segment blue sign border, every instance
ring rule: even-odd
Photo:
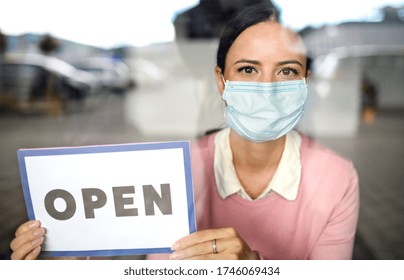
[[[172,142],[138,143],[110,145],[85,146],[77,147],[50,148],[28,149],[18,149],[17,154],[23,191],[29,219],[36,220],[31,197],[25,161],[25,157],[46,156],[62,155],[83,154],[122,152],[148,150],[175,149],[179,148],[183,150],[184,164],[184,169],[186,184],[186,190],[188,209],[188,215],[189,233],[196,232],[196,226],[192,175],[191,166],[190,145],[190,141],[174,141]],[[50,257],[77,256],[108,256],[131,255],[137,255],[161,253],[170,253],[173,251],[168,247],[162,248],[121,249],[109,250],[63,251],[42,251],[41,255]]]

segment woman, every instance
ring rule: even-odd
[[[198,231],[180,240],[173,245],[174,253],[168,256],[172,259],[345,259],[351,258],[359,206],[358,178],[351,163],[292,129],[300,118],[307,95],[307,61],[304,46],[299,36],[278,23],[275,9],[268,5],[259,5],[245,10],[229,22],[220,40],[217,57],[216,78],[219,91],[226,104],[225,118],[229,128],[205,137],[194,144],[192,148],[195,194]]]
[[[302,114],[307,95],[307,61],[304,46],[299,36],[281,25],[277,20],[276,10],[270,4],[249,7],[230,20],[220,40],[217,57],[216,77],[219,91],[226,104],[225,118],[229,128],[204,137],[192,144],[193,177],[198,231],[179,240],[172,246],[174,252],[169,255],[149,255],[148,259],[351,259],[358,216],[359,202],[358,178],[352,163],[316,143],[293,129]],[[20,226],[11,245],[13,252],[12,259],[32,259],[38,256],[44,233],[37,222],[30,222]]]

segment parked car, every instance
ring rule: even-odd
[[[40,54],[26,53],[12,53],[6,55],[4,59],[0,64],[0,81],[1,79],[0,90],[2,95],[13,95],[16,101],[30,101],[33,99],[42,99],[51,86],[53,91],[61,100],[75,99],[80,100],[93,93],[99,90],[100,86],[98,79],[93,74],[80,70],[68,63],[55,57]]]
[[[122,93],[134,86],[134,82],[131,76],[129,69],[125,63],[119,60],[114,59],[107,57],[90,57],[88,58],[83,58],[77,61],[73,61],[72,64],[79,69],[87,71],[94,74],[98,77],[100,83],[103,89],[118,93]]]

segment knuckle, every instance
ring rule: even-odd
[[[20,260],[24,258],[23,253],[18,250],[16,251],[15,251],[11,254],[10,258],[12,259],[10,260]]]
[[[17,237],[21,235],[29,229],[28,224],[28,222],[26,222],[24,223],[18,227],[16,231],[15,232],[15,236]]]
[[[13,252],[14,251],[18,248],[16,248],[15,240],[12,240],[11,244],[10,242],[10,248]]]

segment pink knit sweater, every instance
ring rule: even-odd
[[[197,230],[224,227],[234,227],[240,235],[252,249],[257,251],[263,259],[352,259],[353,242],[357,224],[359,207],[359,191],[357,174],[351,162],[344,159],[335,153],[302,135],[301,153],[302,173],[298,196],[295,201],[288,201],[275,193],[268,197],[258,200],[248,201],[235,194],[224,200],[219,197],[215,181],[213,168],[214,152],[214,141],[215,133],[192,144],[192,165],[194,185]],[[165,259],[168,255],[149,255],[147,259]]]

